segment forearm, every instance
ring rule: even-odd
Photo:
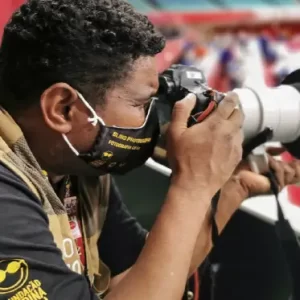
[[[115,288],[105,299],[120,299],[124,300],[129,299],[143,299],[146,293],[148,299],[163,299],[170,300],[181,299],[184,289],[193,253],[196,243],[199,230],[204,224],[206,215],[209,208],[210,199],[211,195],[203,190],[198,192],[186,190],[173,185],[169,191],[164,205],[150,233],[145,246],[138,260],[129,273]]]
[[[219,232],[220,234],[233,215],[239,207],[243,200],[247,198],[247,193],[242,189],[241,185],[236,182],[232,179],[226,184],[222,190],[217,212],[216,216],[216,220]],[[211,226],[210,211],[206,215],[204,223],[200,230],[196,243],[191,263],[189,274],[190,276],[195,271],[208,255],[212,248],[211,232],[212,228]]]

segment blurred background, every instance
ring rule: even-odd
[[[210,86],[221,91],[227,91],[243,85],[253,86],[263,84],[271,86],[279,84],[284,77],[294,70],[300,68],[300,1],[291,0],[130,0],[136,9],[148,15],[154,24],[167,38],[166,48],[157,58],[158,67],[161,72],[174,63],[179,63],[197,66],[203,70]],[[195,299],[210,300],[290,300],[290,277],[272,225],[264,222],[239,210],[226,228],[219,243],[211,253],[211,261],[221,263],[221,268],[213,283],[209,271],[203,276],[200,295],[195,295]],[[169,179],[145,167],[117,179],[125,200],[132,212],[144,226],[150,229],[162,203],[168,187]],[[300,187],[289,187],[289,201],[297,205],[300,201]],[[216,287],[214,295],[210,294],[214,283]]]
[[[174,63],[194,65],[202,69],[205,73],[210,86],[221,91],[227,91],[245,84],[253,85],[266,84],[270,86],[278,84],[286,74],[300,67],[300,2],[295,0],[130,0],[136,9],[148,15],[154,24],[167,38],[166,48],[157,58],[158,69],[162,71]],[[202,279],[200,300],[290,300],[290,280],[280,247],[276,238],[273,226],[243,212],[238,211],[227,227],[218,245],[211,254],[211,262],[219,262],[222,266],[214,283],[217,287],[214,297],[210,294],[212,283],[209,272]],[[125,176],[116,178],[124,199],[130,210],[146,228],[150,229],[164,199],[169,183],[169,179],[145,167],[143,167]],[[0,0],[0,40],[4,25],[12,14],[25,0]],[[291,201],[300,204],[299,187],[294,187],[290,193]]]
[[[267,84],[272,85],[277,84],[285,74],[300,66],[300,56],[299,52],[300,42],[299,30],[300,26],[300,8],[299,1],[293,0],[171,0],[131,0],[130,2],[139,10],[147,14],[152,21],[167,38],[168,42],[165,51],[158,58],[159,69],[163,70],[172,63],[194,64],[204,70],[211,86],[224,91],[240,85],[248,78],[253,81],[265,80]]]

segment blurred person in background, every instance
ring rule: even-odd
[[[245,51],[247,48],[245,42],[245,38],[242,38],[241,43],[234,34],[225,33],[221,38],[222,42],[221,43],[220,58],[221,76],[228,78],[229,84],[229,90],[241,87],[246,77],[244,65]]]
[[[222,187],[221,197],[216,218],[220,232],[246,197],[269,192],[270,186],[266,177],[251,172],[246,164],[241,164],[243,115],[237,108],[238,100],[235,94],[229,94],[213,113],[202,123],[187,129],[187,120],[195,104],[194,94],[175,104],[168,136],[168,156],[173,174],[165,201],[150,233],[146,232],[126,209],[116,186],[109,173],[122,173],[142,165],[152,153],[159,133],[155,107],[152,97],[158,90],[158,75],[154,56],[163,49],[165,41],[145,16],[138,13],[126,2],[121,0],[28,0],[12,17],[5,29],[0,52],[0,204],[0,299],[16,299],[25,296],[30,299],[37,295],[42,299],[179,299],[183,293],[186,280],[204,260],[211,248],[210,202],[214,194]],[[269,158],[280,182],[280,188],[299,179],[295,168]]]

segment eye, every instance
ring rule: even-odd
[[[147,111],[150,105],[152,98],[151,98],[146,101],[141,102],[137,103],[136,103],[132,105],[133,107],[142,108],[146,111]]]

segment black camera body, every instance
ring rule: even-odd
[[[188,125],[190,126],[201,121],[201,114],[207,110],[213,102],[213,108],[224,98],[224,94],[216,91],[207,86],[206,78],[202,71],[195,67],[182,65],[172,65],[169,69],[163,72],[159,77],[159,88],[157,96],[158,100],[162,102],[167,103],[173,107],[176,101],[181,100],[190,93],[195,94],[197,99],[195,107],[192,112]],[[214,110],[210,109],[209,113]]]

